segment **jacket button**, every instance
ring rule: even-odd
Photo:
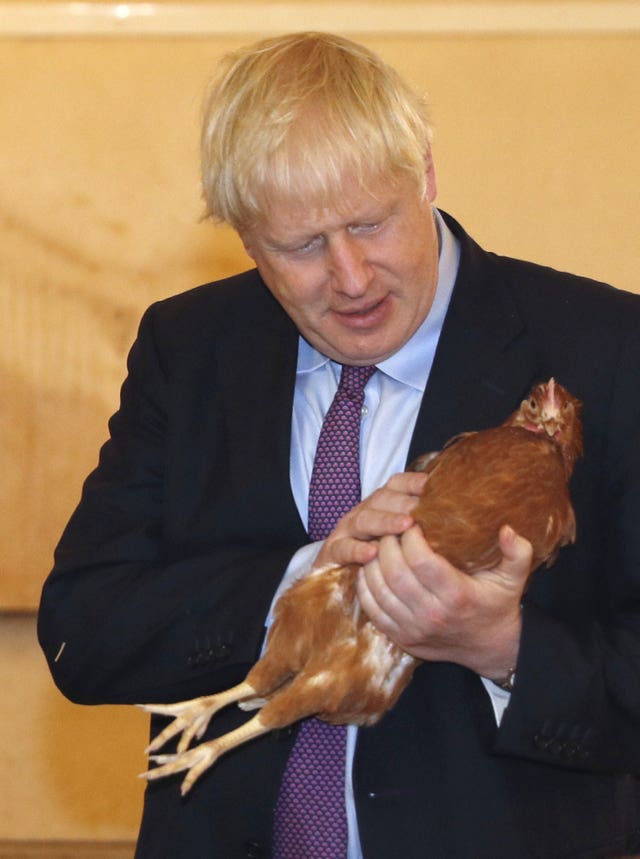
[[[565,742],[561,740],[553,740],[549,747],[550,752],[555,755],[561,755],[565,750]]]
[[[579,745],[572,741],[568,741],[565,746],[565,755],[567,758],[571,758],[575,757],[579,750]]]
[[[246,853],[247,859],[260,859],[265,855],[263,847],[257,842],[253,841],[245,842],[244,846]]]

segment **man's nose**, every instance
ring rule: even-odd
[[[329,263],[335,289],[352,297],[357,297],[366,291],[372,279],[373,271],[368,261],[364,250],[356,238],[348,236],[333,237],[329,247]]]

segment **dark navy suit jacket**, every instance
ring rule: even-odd
[[[515,689],[499,729],[477,675],[447,663],[422,664],[394,710],[375,727],[360,730],[354,765],[355,790],[364,859],[541,859],[622,856],[640,848],[640,297],[482,250],[449,218],[462,247],[460,271],[411,444],[410,457],[440,447],[452,434],[502,423],[534,382],[554,376],[584,402],[585,453],[571,481],[579,528],[576,546],[563,550],[553,568],[537,572],[524,600],[522,641]],[[241,680],[258,655],[270,600],[292,554],[308,540],[289,487],[290,428],[298,332],[254,271],[162,301],[147,310],[132,350],[120,408],[110,423],[111,435],[56,552],[56,565],[44,587],[39,622],[40,639],[58,687],[72,700],[90,704],[170,701],[211,692]],[[147,792],[137,859],[201,859],[268,856],[272,812],[293,730],[267,736],[227,754],[182,801],[175,778],[152,784]],[[223,732],[247,718],[234,707],[213,719],[212,732]]]

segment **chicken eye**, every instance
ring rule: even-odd
[[[529,405],[532,410],[535,411],[537,410],[537,403],[533,398],[529,400]]]

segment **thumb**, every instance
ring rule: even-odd
[[[499,565],[503,573],[515,580],[526,580],[531,571],[533,552],[531,544],[527,539],[519,535],[508,525],[504,525],[499,532],[499,543],[503,558]]]

